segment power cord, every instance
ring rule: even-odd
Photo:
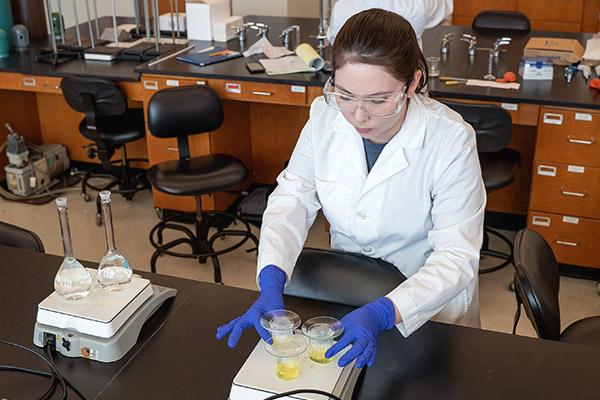
[[[329,399],[338,400],[343,400],[337,396],[327,392],[315,389],[299,389],[277,394],[264,399],[265,400],[273,400],[282,398],[288,396],[299,394],[316,394],[324,396]]]
[[[0,339],[0,343],[18,348],[26,351],[41,359],[51,370],[51,372],[42,371],[15,366],[5,365],[0,365],[0,371],[7,371],[20,372],[52,379],[50,385],[44,394],[38,400],[47,400],[52,397],[58,386],[60,386],[62,393],[61,400],[67,400],[67,387],[70,387],[82,400],[89,400],[84,394],[66,379],[62,376],[55,366],[52,351],[53,340],[49,337],[47,337],[44,344],[44,348],[47,358],[30,348],[16,343]]]

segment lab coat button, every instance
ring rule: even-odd
[[[368,246],[364,247],[362,248],[364,249],[362,249],[365,254],[370,254],[374,252],[372,251],[374,251],[372,247]]]
[[[367,219],[368,216],[363,211],[359,211],[357,214],[357,216],[359,220],[363,220]]]

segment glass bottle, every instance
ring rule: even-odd
[[[117,249],[115,245],[111,208],[110,190],[100,191],[100,194],[107,246],[107,251],[100,262],[98,270],[98,280],[103,287],[110,291],[120,290],[130,282],[133,272],[128,261]]]
[[[64,259],[54,279],[54,287],[56,292],[62,297],[68,300],[76,300],[86,297],[91,291],[93,280],[89,273],[78,260],[74,258],[67,209],[67,200],[64,196],[56,199],[56,203],[58,210],[62,240],[64,252]]]

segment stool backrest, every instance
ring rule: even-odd
[[[222,104],[218,95],[214,90],[207,86],[197,86],[181,87],[165,89],[158,92],[151,98],[148,108],[148,126],[152,135],[161,138],[173,138],[214,131],[222,125],[224,117]]]
[[[301,253],[296,264],[293,275],[285,289],[284,293],[288,295],[356,307],[361,306],[387,294],[407,279],[395,266],[385,261],[358,254],[335,250],[327,250],[304,248]]]
[[[510,114],[505,110],[498,106],[490,104],[476,104],[442,101],[442,103],[446,105],[461,115],[464,120],[472,126],[476,133],[478,152],[483,153],[488,153],[500,151],[507,147],[511,140],[512,130],[512,120]]]
[[[485,10],[476,15],[472,23],[472,28],[475,30],[504,30],[502,31],[510,30],[514,31],[529,32],[531,29],[530,19],[523,13],[516,11],[492,10]]]
[[[0,245],[24,249],[27,250],[31,250],[43,253],[45,252],[45,250],[42,242],[38,235],[33,232],[23,228],[3,222],[0,222]]]
[[[560,339],[559,276],[559,269],[556,259],[550,246],[538,232],[525,228],[518,232],[514,244],[515,274],[515,293],[522,301],[528,318],[533,325],[539,337],[543,339],[556,340]]]
[[[127,102],[118,85],[114,81],[92,78],[66,77],[61,82],[61,88],[65,99],[71,108],[86,115],[86,124],[89,130],[96,128],[96,117],[115,116],[123,114],[127,109]]]

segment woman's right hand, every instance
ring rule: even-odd
[[[228,345],[231,349],[236,346],[244,330],[249,327],[254,327],[262,339],[266,341],[270,340],[270,334],[261,326],[260,321],[261,317],[266,313],[271,311],[284,309],[283,292],[286,280],[286,274],[279,268],[273,265],[269,265],[262,270],[259,277],[261,292],[258,298],[243,315],[234,319],[227,324],[217,328],[216,337],[219,341],[229,334]]]

